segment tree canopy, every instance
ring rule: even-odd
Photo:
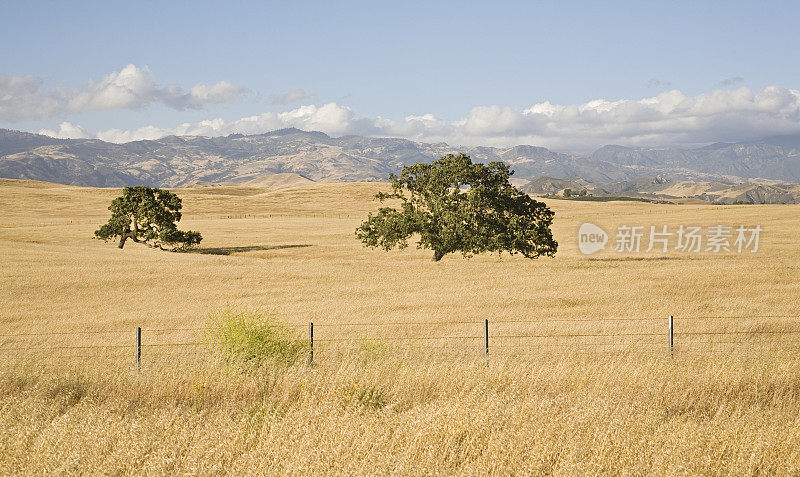
[[[391,174],[393,193],[381,193],[376,196],[379,200],[396,199],[401,201],[400,208],[384,207],[373,213],[356,229],[356,235],[366,246],[388,250],[407,247],[409,237],[419,233],[418,248],[432,249],[434,253],[433,260],[438,261],[447,253],[460,252],[466,257],[483,252],[519,253],[528,258],[535,258],[543,255],[554,256],[558,244],[553,238],[550,228],[554,214],[544,203],[536,201],[510,184],[509,179],[513,172],[503,162],[473,163],[469,156],[449,154],[431,163],[421,163],[404,167],[399,177]]]
[[[200,233],[195,231],[181,231],[177,229],[176,222],[180,221],[182,202],[178,196],[170,191],[142,186],[123,188],[123,195],[113,200],[109,208],[112,213],[111,218],[95,232],[95,236],[106,241],[119,237],[118,247],[122,249],[128,237],[135,242],[143,242],[151,246],[161,248],[168,246],[175,250],[182,250],[200,243],[202,237]]]

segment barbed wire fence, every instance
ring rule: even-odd
[[[519,320],[478,320],[428,321],[283,323],[286,327],[296,330],[297,339],[307,341],[308,363],[329,352],[342,353],[367,351],[454,354],[465,356],[526,355],[550,353],[647,352],[675,356],[686,353],[740,353],[756,351],[800,351],[800,316],[782,315],[754,315],[750,316],[723,316],[560,318]],[[0,357],[89,360],[103,358],[129,359],[138,366],[148,359],[199,356],[210,356],[220,348],[212,327],[136,328],[130,329],[100,330],[70,330],[15,333],[0,333]]]

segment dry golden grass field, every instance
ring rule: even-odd
[[[387,252],[365,249],[354,239],[355,226],[380,205],[371,198],[386,184],[319,184],[277,191],[224,187],[178,190],[185,206],[180,228],[201,231],[205,240],[193,253],[169,253],[130,242],[122,249],[92,238],[93,231],[108,219],[107,205],[121,191],[0,180],[0,472],[4,474],[449,474],[800,475],[800,260],[798,206],[659,205],[631,202],[546,201],[556,213],[553,230],[560,247],[555,259],[450,255],[434,264],[430,252],[413,249]],[[758,253],[602,253],[585,258],[577,249],[577,228],[587,220],[613,232],[618,225],[761,225],[763,229]],[[246,373],[221,361],[210,329],[221,310],[262,311],[303,339],[312,320],[319,346],[312,367],[303,359],[292,365]],[[134,361],[135,327],[144,328],[141,370]],[[675,315],[675,354],[667,352],[667,316]],[[490,354],[483,356],[483,319],[490,322]]]

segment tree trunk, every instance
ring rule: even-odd
[[[136,220],[135,217],[132,221],[132,232],[130,232],[129,236],[131,237],[134,242],[138,242],[138,225]]]
[[[127,239],[130,238],[135,242],[138,242],[137,232],[138,230],[134,221],[134,229],[133,231],[122,234],[119,241],[118,248],[122,249]]]
[[[434,255],[432,259],[435,262],[437,262],[441,260],[445,254],[442,252],[438,251],[434,251]]]

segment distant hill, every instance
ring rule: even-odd
[[[276,174],[266,174],[244,182],[225,181],[221,182],[197,181],[185,184],[184,187],[233,187],[231,186],[244,187],[261,188],[274,190],[302,186],[312,184],[315,182],[299,175],[291,173],[280,173]]]
[[[65,144],[69,141],[36,134],[23,132],[4,129],[0,129],[0,157],[30,150],[43,146],[52,145]]]
[[[588,158],[624,166],[658,171],[661,176],[675,178],[674,172],[682,170],[717,178],[740,179],[751,179],[755,178],[796,182],[800,181],[800,136],[791,136],[751,143],[739,143],[733,144],[719,143],[701,148],[688,150],[674,149],[636,148],[617,146],[605,146],[589,154]]]
[[[759,142],[732,144],[720,143],[696,149],[633,148],[620,146],[605,146],[587,155],[554,152],[545,148],[525,145],[506,148],[475,146],[465,147],[422,143],[396,138],[371,138],[355,136],[331,137],[323,133],[290,128],[257,135],[232,135],[224,137],[185,137],[171,136],[160,139],[116,144],[93,139],[66,140],[17,131],[0,129],[0,177],[37,180],[82,186],[115,187],[140,184],[149,186],[178,187],[200,183],[242,183],[279,174],[293,174],[310,181],[386,181],[390,173],[396,173],[405,165],[430,161],[448,153],[465,152],[480,162],[504,161],[514,169],[516,183],[544,176],[561,180],[595,183],[621,183],[647,177],[660,177],[670,181],[745,182],[751,179],[761,179],[800,182],[800,135],[769,138]]]
[[[782,183],[748,182],[736,183],[717,181],[672,181],[661,177],[641,178],[629,181],[602,183],[589,183],[583,180],[564,180],[545,177],[540,177],[521,186],[522,191],[535,195],[563,195],[566,188],[576,193],[585,190],[588,195],[596,197],[628,197],[655,200],[669,200],[690,198],[725,204],[741,203],[762,204],[800,204],[800,184],[790,183]]]

